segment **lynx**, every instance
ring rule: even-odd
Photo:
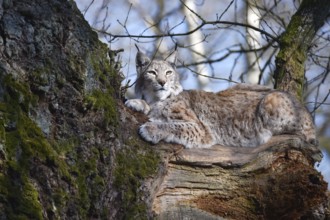
[[[176,71],[175,61],[171,62],[162,60],[155,60],[151,61],[147,56],[140,52],[138,52],[136,56],[136,63],[137,75],[138,75],[135,87],[135,91],[136,99],[128,100],[125,104],[130,108],[136,111],[140,111],[146,114],[150,111],[150,105],[156,102],[164,100],[172,96],[178,95],[183,90],[181,85],[179,81],[179,76]]]
[[[239,84],[229,89],[216,93],[192,90],[188,91],[182,91],[175,68],[165,61],[152,61],[143,54],[138,54],[136,61],[138,76],[137,92],[142,99],[127,100],[126,105],[135,110],[148,114],[149,120],[139,128],[139,133],[145,140],[155,144],[162,141],[181,144],[188,148],[207,148],[217,144],[226,146],[245,147],[255,147],[265,143],[274,135],[287,134],[295,134],[300,136],[303,140],[315,144],[315,130],[311,116],[304,106],[290,94],[284,92],[271,89],[267,87],[256,85]],[[166,73],[171,70],[171,74]]]

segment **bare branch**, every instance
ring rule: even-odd
[[[179,36],[185,36],[190,35],[199,30],[205,26],[210,25],[220,25],[218,24],[226,25],[230,25],[243,27],[250,28],[256,31],[257,31],[271,39],[275,42],[278,42],[278,37],[274,36],[263,30],[254,26],[242,23],[229,21],[207,21],[203,22],[198,26],[194,29],[186,32],[178,33],[170,33],[170,32],[162,34],[150,35],[144,35],[128,34],[130,33],[124,34],[115,34],[109,33],[103,30],[99,30],[94,28],[93,30],[99,33],[107,35],[114,39],[117,38],[161,38]],[[127,30],[123,24],[123,26],[126,30],[127,32]]]
[[[330,94],[330,89],[327,94],[321,102],[315,102],[315,106],[311,113],[313,114],[321,105],[325,103],[328,98]]]
[[[92,0],[85,10],[84,11],[84,17],[88,11],[93,4],[95,0]]]
[[[198,75],[212,79],[219,80],[221,80],[234,83],[239,83],[239,82],[231,80],[226,78],[211,76],[202,74],[195,71],[188,66],[185,66],[186,68],[197,75]],[[184,66],[183,62],[181,66]]]
[[[203,19],[205,18],[203,18],[197,13],[185,4],[184,1],[180,0],[180,1],[184,6],[186,8],[197,17],[203,22],[201,23],[203,23],[207,22]]]
[[[228,5],[225,10],[224,10],[220,16],[217,15],[217,20],[219,20],[220,21],[223,16],[229,9],[232,5],[235,0],[232,0]]]

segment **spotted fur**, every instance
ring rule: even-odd
[[[158,92],[157,78],[140,78],[144,84],[140,88],[140,92],[145,99],[138,102],[146,106],[147,111],[141,111],[147,113],[150,120],[141,126],[139,130],[140,135],[146,140],[155,144],[162,140],[168,142],[181,144],[188,148],[207,148],[217,144],[229,146],[244,147],[255,147],[267,142],[273,135],[288,134],[293,134],[298,135],[307,142],[316,144],[315,130],[312,118],[304,106],[294,97],[287,93],[271,89],[267,87],[256,85],[239,84],[229,89],[216,93],[195,90],[179,92],[173,92],[178,86],[176,81],[168,81],[168,87],[161,96]],[[159,63],[154,63],[153,68],[157,69]],[[158,68],[164,70],[170,67]]]
[[[292,96],[283,92],[270,89],[266,87],[253,85],[251,86],[242,84],[218,93],[213,93],[202,91],[185,91],[176,96],[154,104],[149,115],[150,121],[141,126],[139,132],[144,139],[153,143],[157,143],[162,140],[169,142],[182,144],[188,148],[206,148],[216,144],[241,147],[255,147],[267,142],[273,135],[288,134],[296,134],[308,142],[315,143],[315,131],[313,122],[311,117],[307,110]]]

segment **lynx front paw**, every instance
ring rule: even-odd
[[[145,140],[154,144],[158,143],[162,138],[161,131],[156,127],[158,126],[152,123],[148,122],[140,126],[139,133],[141,137]]]
[[[147,115],[149,113],[150,109],[150,107],[144,100],[140,99],[130,99],[132,100],[127,100],[125,103],[126,106],[131,109],[135,111],[141,112]]]

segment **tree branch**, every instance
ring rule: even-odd
[[[170,32],[162,34],[148,35],[141,35],[131,34],[127,32],[127,34],[114,34],[107,32],[103,30],[99,30],[94,28],[92,29],[97,32],[102,34],[107,35],[114,39],[119,38],[160,38],[169,37],[182,36],[186,36],[191,34],[199,30],[205,26],[208,25],[216,25],[220,24],[225,25],[231,25],[249,28],[259,32],[269,38],[275,41],[276,42],[278,42],[278,37],[274,36],[263,30],[254,26],[242,23],[229,21],[205,21],[195,28],[191,30],[186,32],[176,33],[170,33]]]

